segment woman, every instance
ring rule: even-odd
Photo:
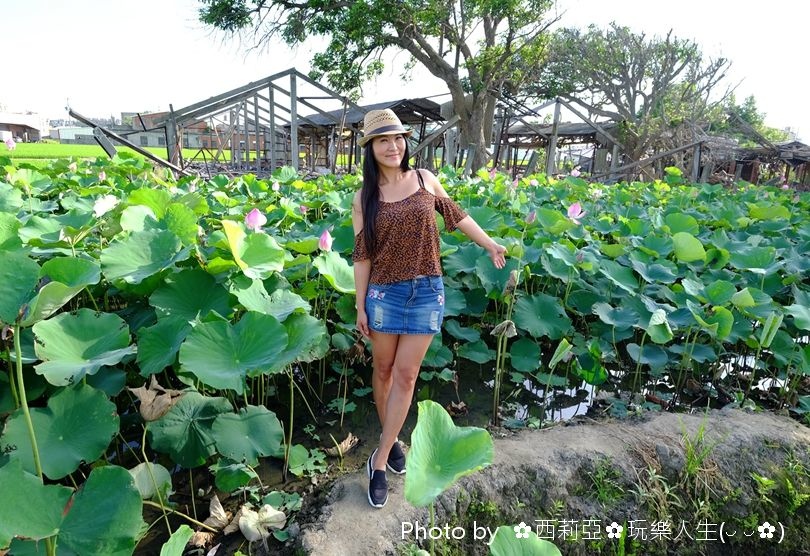
[[[420,367],[434,334],[441,332],[444,303],[444,291],[441,276],[439,237],[435,219],[435,211],[442,213],[447,230],[458,228],[486,250],[497,269],[505,266],[505,248],[496,243],[448,197],[435,175],[428,171],[410,169],[407,137],[411,136],[391,109],[369,111],[364,120],[364,136],[358,141],[364,152],[363,186],[354,197],[352,209],[355,244],[353,256],[358,315],[357,328],[372,344],[373,368],[372,382],[374,399],[382,428],[379,445],[367,460],[367,473],[369,477],[368,500],[373,507],[380,508],[387,502],[388,494],[385,468],[399,474],[405,473],[405,457],[397,439],[408,412]]]

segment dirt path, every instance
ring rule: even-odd
[[[750,413],[737,410],[710,411],[709,416],[656,413],[620,421],[593,422],[585,419],[539,431],[526,431],[495,438],[495,465],[462,480],[442,495],[437,504],[438,541],[455,554],[487,554],[487,531],[523,521],[542,536],[552,535],[565,554],[614,554],[616,541],[607,539],[604,527],[614,522],[625,525],[636,519],[636,539],[625,539],[627,554],[757,554],[810,554],[805,546],[810,522],[810,502],[800,496],[810,497],[810,429],[788,418],[767,413]],[[366,499],[367,480],[362,469],[338,479],[328,491],[318,514],[309,513],[299,538],[303,552],[316,556],[353,556],[403,553],[407,545],[427,546],[414,532],[428,535],[428,510],[413,507],[403,498],[404,478],[389,474],[390,498],[382,510],[371,509]],[[553,519],[559,528],[564,520],[576,520],[576,540],[558,540],[564,531],[548,529]],[[781,524],[772,540],[761,540],[754,529],[765,520]],[[648,527],[665,522],[671,524],[670,539],[660,527],[656,536],[640,537],[641,520]],[[751,472],[773,479],[776,485],[771,490],[759,490]]]

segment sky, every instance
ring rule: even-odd
[[[213,32],[197,20],[198,0],[0,0],[0,36],[4,52],[0,66],[0,103],[11,111],[35,111],[48,118],[65,118],[68,103],[76,111],[89,117],[120,117],[121,112],[167,110],[170,103],[176,109],[292,67],[306,73],[317,41],[292,50],[280,43],[261,50],[252,50],[238,41]],[[806,23],[810,5],[798,0],[784,0],[765,10],[759,2],[752,9],[735,0],[559,0],[557,10],[563,13],[559,25],[585,27],[592,23],[603,26],[613,21],[649,35],[662,35],[671,29],[676,37],[693,39],[709,57],[723,56],[733,61],[726,85],[734,87],[738,103],[753,93],[768,125],[780,128],[791,126],[805,141],[810,140],[810,111],[805,106],[806,88],[802,58],[807,49]],[[399,53],[380,78],[364,87],[361,103],[445,94],[444,84],[425,71],[415,71],[408,83],[400,81],[400,69],[408,57]]]

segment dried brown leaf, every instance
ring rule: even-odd
[[[329,456],[334,457],[340,457],[344,456],[356,447],[359,442],[359,438],[355,436],[350,432],[349,432],[347,437],[341,442],[337,446],[333,446],[325,449],[325,453]]]
[[[231,512],[226,512],[217,496],[214,494],[209,505],[209,516],[203,523],[217,530],[222,530],[231,522]]]
[[[189,543],[190,545],[195,547],[200,548],[210,545],[215,537],[215,533],[210,532],[206,531],[195,531]]]
[[[144,386],[136,388],[128,388],[140,401],[139,410],[144,420],[148,422],[156,420],[166,414],[180,398],[184,393],[179,390],[167,389],[162,387],[157,381],[155,375],[152,375],[148,388]]]

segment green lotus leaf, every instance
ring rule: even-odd
[[[453,253],[443,259],[442,264],[445,271],[449,276],[454,276],[466,273],[474,273],[476,270],[477,261],[481,254],[481,248],[473,244],[467,244],[461,246]]]
[[[107,313],[97,313],[90,309],[81,309],[74,314],[62,313],[48,320],[38,322],[32,327],[36,337],[35,350],[38,357],[44,361],[35,367],[37,373],[43,375],[52,385],[61,386],[77,382],[87,374],[94,374],[104,365],[112,366],[117,364],[125,357],[136,352],[136,346],[130,346],[129,329],[125,321],[115,314]]]
[[[159,229],[157,217],[150,207],[140,205],[126,207],[122,210],[119,222],[122,230],[130,232],[139,232]]]
[[[769,348],[771,345],[777,332],[783,321],[784,315],[774,312],[773,312],[765,319],[760,332],[759,343],[762,348]]]
[[[485,342],[479,339],[478,341],[462,344],[457,351],[458,356],[475,362],[481,364],[483,364],[493,360],[495,356],[495,351],[489,348]]]
[[[452,319],[444,320],[443,328],[457,339],[469,342],[474,342],[480,339],[481,336],[479,331],[473,328],[463,327],[457,321]]]
[[[413,506],[422,507],[429,505],[445,490],[460,478],[488,466],[493,462],[494,452],[492,439],[486,430],[476,427],[457,427],[443,407],[429,399],[418,403],[418,412],[417,423],[411,437],[412,444],[408,456],[408,471],[405,482],[405,497]]]
[[[600,251],[610,258],[615,259],[625,254],[627,250],[626,246],[622,244],[609,244],[603,243],[599,245]]]
[[[287,334],[287,346],[277,357],[272,367],[275,372],[281,370],[286,366],[294,362],[310,362],[325,356],[328,349],[328,333],[325,322],[313,316],[306,314],[296,313],[287,318],[283,324]]]
[[[83,556],[127,556],[133,553],[138,540],[146,526],[142,518],[142,501],[133,479],[127,470],[121,467],[109,465],[93,469],[84,485],[74,496],[72,505],[62,524],[58,538],[58,545]]]
[[[285,248],[303,254],[309,254],[315,251],[319,248],[319,237],[311,237],[295,240],[288,240],[284,245]]]
[[[689,354],[689,358],[700,363],[717,360],[717,354],[711,346],[703,344],[693,344],[677,344],[668,346],[667,350],[678,355]]]
[[[740,308],[744,308],[753,307],[757,305],[757,303],[753,297],[750,290],[747,288],[745,288],[735,293],[731,297],[731,301],[735,307]]]
[[[139,492],[142,499],[149,500],[158,497],[155,495],[160,494],[160,498],[165,504],[172,489],[172,480],[169,471],[162,465],[158,463],[144,462],[127,471],[132,475],[136,487]]]
[[[50,397],[46,408],[31,408],[30,412],[37,441],[43,473],[50,479],[58,480],[75,471],[82,462],[91,463],[100,457],[108,447],[112,438],[119,431],[119,419],[115,406],[104,393],[90,386],[80,384],[73,387],[63,388]],[[18,410],[8,419],[2,440],[5,452],[16,445],[16,450],[11,451],[12,458],[21,460],[24,470],[34,474],[35,468],[29,434],[22,411]]]
[[[490,545],[490,554],[493,556],[561,556],[561,552],[552,542],[539,538],[535,532],[531,531],[531,525],[524,525],[520,532],[527,536],[520,538],[517,537],[518,526],[511,526],[505,525],[498,527]]]
[[[202,323],[194,327],[181,346],[179,358],[181,365],[208,386],[215,388],[226,388],[234,390],[240,395],[243,391],[245,379],[248,371],[261,372],[275,368],[277,359],[287,346],[288,338],[286,330],[274,317],[250,311],[244,314],[239,322],[232,326],[228,322],[220,321]]]
[[[473,288],[463,292],[463,297],[466,307],[461,308],[461,313],[468,316],[472,316],[483,315],[487,309],[489,302],[486,292],[483,288]],[[452,287],[445,285],[445,309],[448,302],[447,298]]]
[[[549,363],[549,370],[553,371],[557,364],[571,351],[573,346],[568,342],[567,338],[562,338],[554,352],[551,359]]]
[[[649,366],[654,370],[664,368],[668,362],[668,357],[666,352],[660,347],[648,344],[643,346],[643,350],[638,344],[633,343],[629,343],[626,347],[628,355],[635,361]]]
[[[536,338],[545,337],[554,340],[562,338],[572,327],[571,321],[565,312],[558,298],[539,293],[529,297],[520,297],[515,305],[514,322],[519,328],[528,332]]]
[[[243,462],[253,467],[258,466],[258,457],[284,457],[284,434],[280,423],[275,414],[262,406],[248,406],[240,410],[238,414],[232,413],[224,413],[216,417],[213,423],[211,432],[218,452],[222,455],[236,462]]]
[[[72,494],[72,489],[59,485],[44,485],[38,477],[23,470],[22,463],[18,460],[13,459],[0,468],[0,491],[3,497],[3,502],[0,506],[0,549],[7,547],[13,538],[39,540],[56,535],[61,524],[63,512]]]
[[[466,315],[467,313],[467,302],[464,294],[460,288],[453,288],[445,287],[445,306],[444,315],[447,317],[451,316]]]
[[[0,213],[8,213],[11,215],[15,215],[24,204],[22,194],[20,190],[0,180]]]
[[[205,316],[212,311],[224,316],[228,315],[231,311],[228,291],[222,286],[209,274],[199,269],[191,269],[167,276],[163,285],[156,289],[149,299],[150,303],[155,309],[159,319],[168,316],[179,318],[189,322]]]
[[[138,343],[137,362],[140,368],[141,376],[146,377],[160,372],[167,367],[173,365],[176,360],[179,349],[192,327],[187,321],[181,318],[168,317],[160,319],[155,325],[148,327],[143,327],[138,330]]]
[[[283,322],[288,316],[294,313],[308,313],[311,309],[311,305],[299,295],[287,289],[277,289],[269,295],[262,280],[252,280],[244,276],[238,276],[233,280],[230,290],[237,298],[240,303],[248,310],[270,315]]]
[[[69,246],[64,235],[63,224],[59,222],[57,218],[45,218],[34,214],[18,231],[19,236],[25,245],[41,247],[46,246],[54,247],[59,246],[68,248]]]
[[[19,236],[19,229],[21,225],[19,220],[14,213],[8,212],[3,212],[0,207],[0,251],[13,251],[22,247],[22,242]],[[0,184],[0,205],[2,205],[2,184]]]
[[[486,255],[480,255],[476,262],[476,273],[488,295],[496,292],[499,294],[504,290],[511,272],[517,269],[517,260],[513,259],[507,259],[506,264],[502,269],[496,268],[492,263],[491,259]]]
[[[492,207],[484,206],[475,206],[467,208],[467,212],[483,230],[495,230],[503,224],[503,217],[500,211],[496,211]]]
[[[512,344],[510,351],[510,362],[512,367],[518,371],[531,373],[536,371],[540,366],[541,351],[537,343],[526,338],[520,338]]]
[[[577,265],[576,251],[571,247],[560,243],[555,243],[545,248],[545,252],[552,257],[565,263],[566,266],[573,267]]]
[[[559,211],[540,207],[536,210],[537,220],[545,231],[553,235],[559,235],[577,226],[572,221]]]
[[[720,306],[714,306],[712,309],[713,315],[704,315],[700,307],[694,304],[690,301],[687,301],[687,306],[697,322],[709,335],[721,341],[726,340],[731,333],[734,323],[734,315],[727,309]]]
[[[423,360],[423,366],[434,368],[441,368],[449,366],[453,360],[453,355],[449,348],[443,344],[441,334],[435,334]]]
[[[793,317],[794,326],[802,330],[810,330],[810,307],[795,303],[785,307],[785,312]]]
[[[238,463],[222,457],[219,461],[209,467],[209,470],[214,474],[216,488],[221,491],[226,492],[233,492],[248,485],[251,480],[258,478],[254,470],[243,463]]]
[[[43,279],[51,280],[43,286],[29,303],[29,309],[20,325],[27,327],[50,316],[86,287],[99,282],[100,278],[100,268],[95,261],[73,257],[57,257],[44,263],[40,273]]]
[[[639,279],[634,275],[633,270],[616,262],[611,260],[604,259],[599,262],[599,270],[604,275],[613,283],[629,293],[634,294],[639,290]]]
[[[645,237],[641,245],[661,258],[667,257],[674,249],[672,238],[668,236],[660,236],[652,234]]]
[[[195,243],[197,239],[198,229],[197,216],[191,208],[179,203],[171,203],[167,208],[163,223],[167,229],[175,234],[186,246]]]
[[[576,358],[576,372],[587,384],[598,386],[604,383],[608,378],[608,372],[597,358],[592,353],[584,353]]]
[[[279,246],[275,239],[265,233],[257,232],[247,235],[241,224],[230,220],[223,220],[222,224],[232,256],[239,267],[247,277],[255,279],[266,279],[275,272],[283,271],[284,266],[285,250]]]
[[[355,293],[355,289],[353,269],[344,258],[334,251],[330,251],[321,254],[313,260],[313,265],[326,279],[333,288],[342,293]]]
[[[699,233],[699,228],[697,220],[693,217],[689,215],[681,213],[670,213],[665,218],[665,224],[670,228],[670,233],[675,234],[681,232],[686,232],[692,235],[695,235]]]
[[[182,524],[171,536],[167,542],[161,547],[161,551],[159,556],[182,556],[188,543],[194,534],[194,530],[185,524]]]
[[[706,252],[701,241],[691,234],[686,232],[678,232],[673,235],[674,252],[676,257],[679,261],[687,263],[697,261],[705,261],[706,257]]]
[[[121,279],[130,284],[138,284],[155,274],[187,258],[189,253],[189,249],[183,249],[181,241],[174,233],[164,230],[150,230],[139,232],[134,232],[127,238],[114,241],[103,251],[100,258],[103,272],[106,278],[111,281]]]
[[[791,216],[790,210],[785,205],[758,204],[748,203],[749,212],[749,216],[754,219],[763,220],[768,220],[781,219],[790,220]]]
[[[723,280],[717,280],[704,288],[708,301],[715,305],[725,305],[731,301],[736,293],[736,289],[733,283]]]
[[[0,322],[12,324],[16,321],[22,308],[32,297],[40,275],[40,267],[35,261],[24,254],[19,252],[1,252],[3,262],[0,266]]]
[[[779,266],[776,262],[776,251],[774,247],[756,247],[745,245],[735,249],[730,250],[730,257],[729,264],[734,268],[741,270],[746,270],[754,273],[767,275],[776,271]]]
[[[606,324],[617,327],[619,329],[627,329],[637,325],[640,318],[637,312],[628,308],[615,308],[606,303],[600,302],[593,305],[593,312]]]
[[[142,205],[148,207],[159,220],[163,218],[171,201],[171,196],[169,192],[164,189],[156,189],[149,187],[144,187],[134,191],[129,194],[127,201],[129,205]]]
[[[666,312],[662,309],[658,309],[651,315],[646,331],[650,338],[657,344],[664,344],[670,341],[674,336],[668,321]]]
[[[148,424],[149,445],[156,451],[169,454],[173,461],[186,468],[193,468],[204,464],[208,457],[216,454],[216,447],[212,432],[212,425],[218,415],[232,412],[232,408],[227,399],[220,397],[210,398],[193,391],[185,393],[175,405],[161,418]]]
[[[660,263],[651,263],[647,264],[634,259],[631,263],[634,269],[646,282],[651,283],[658,282],[668,284],[675,282],[678,278],[677,269],[673,263],[664,260]]]

